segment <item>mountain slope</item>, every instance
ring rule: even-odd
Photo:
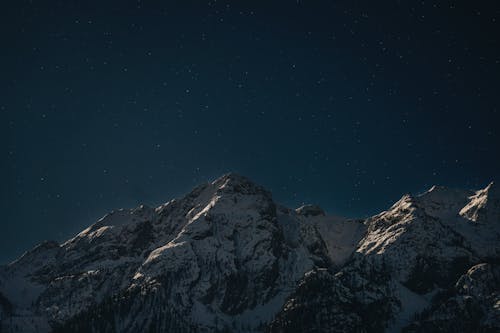
[[[444,316],[440,307],[444,299],[470,297],[450,290],[464,290],[464,284],[472,267],[493,267],[498,260],[500,251],[500,204],[497,188],[493,183],[483,190],[473,192],[434,187],[420,196],[406,195],[388,210],[365,220],[351,220],[327,215],[317,206],[307,205],[294,210],[276,204],[267,190],[236,174],[227,174],[209,184],[201,185],[182,198],[172,200],[156,208],[144,206],[112,212],[64,243],[44,242],[8,265],[0,267],[0,327],[2,332],[135,332],[139,331],[162,332],[290,332],[297,331],[324,332],[391,332],[449,327],[432,318]],[[482,327],[496,327],[499,318],[498,289],[492,279],[474,279],[475,290],[485,290],[478,300],[489,300],[469,325],[486,322]],[[457,305],[454,311],[446,313],[447,318],[464,315]]]

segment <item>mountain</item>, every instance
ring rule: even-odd
[[[209,184],[201,185],[182,198],[172,200],[156,208],[142,205],[134,209],[113,211],[65,243],[44,242],[11,263],[0,267],[0,332],[424,332],[498,332],[500,328],[500,199],[498,186],[493,183],[476,192],[435,186],[418,196],[406,195],[387,210],[367,219],[348,219],[328,215],[318,206],[306,205],[296,209],[289,209],[274,202],[270,192],[237,174],[227,174]]]

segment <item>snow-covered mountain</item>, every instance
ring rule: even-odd
[[[320,207],[312,205],[291,209],[276,204],[268,191],[239,175],[229,173],[211,183],[199,186],[183,198],[175,199],[155,208],[145,206],[112,212],[64,243],[46,242],[27,252],[14,262],[0,268],[0,332],[385,332],[470,332],[496,332],[500,330],[500,191],[494,182],[476,192],[450,189],[436,186],[418,196],[405,195],[388,210],[365,220],[352,220],[326,215]]]

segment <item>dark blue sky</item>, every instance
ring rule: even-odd
[[[293,207],[305,202],[318,203],[331,213],[358,217],[382,211],[406,192],[421,192],[433,184],[472,188],[482,187],[492,180],[500,180],[499,126],[500,56],[500,5],[493,1],[408,1],[307,1],[237,2],[143,1],[62,1],[40,2],[15,1],[2,5],[0,69],[1,206],[0,263],[11,259],[44,239],[65,240],[112,209],[146,203],[153,206],[188,192],[193,186],[234,170],[271,189],[276,200]]]

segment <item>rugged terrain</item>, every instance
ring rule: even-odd
[[[64,243],[46,242],[27,252],[17,260],[0,268],[0,332],[401,332],[500,332],[500,190],[493,182],[480,191],[458,190],[435,186],[418,196],[406,195],[386,211],[364,220],[352,220],[326,215],[320,207],[311,205],[290,209],[276,204],[268,191],[240,175],[228,174],[210,183],[199,186],[183,198],[175,199],[155,208],[145,206],[112,212]]]

